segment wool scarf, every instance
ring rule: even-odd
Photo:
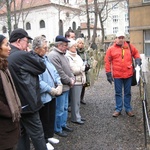
[[[17,93],[16,89],[14,85],[14,83],[12,79],[11,75],[8,69],[7,68],[4,72],[4,70],[0,70],[0,74],[2,81],[3,86],[7,101],[12,115],[12,120],[13,122],[18,121],[19,121],[20,117],[21,117],[20,112],[21,114],[21,105],[20,100]]]

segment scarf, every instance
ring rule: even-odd
[[[7,69],[4,71],[0,70],[0,74],[2,81],[3,86],[7,101],[12,115],[12,120],[13,122],[18,121],[19,121],[20,117],[21,117],[20,112],[21,114],[21,105],[20,100],[17,93],[16,89],[13,82],[12,78],[8,69]]]

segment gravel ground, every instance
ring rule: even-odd
[[[114,110],[115,103],[114,96],[114,87],[107,82],[104,70],[101,70],[98,79],[95,83],[93,87],[88,88],[86,91],[85,99],[87,103],[86,105],[81,105],[81,111],[82,117],[86,118],[86,121],[84,125],[77,125],[70,122],[70,114],[69,112],[68,125],[74,129],[73,133],[68,133],[68,137],[65,138],[56,136],[60,141],[60,143],[56,145],[52,145],[55,147],[55,150],[144,150],[144,137],[142,113],[142,104],[139,97],[139,91],[137,86],[132,88],[132,104],[133,110],[135,114],[135,117],[128,117],[124,111],[122,111],[122,115],[117,118],[112,118],[112,114]]]
[[[98,80],[96,81],[94,85],[86,90],[85,99],[87,103],[86,105],[81,105],[81,111],[82,117],[86,118],[86,121],[84,125],[77,125],[70,122],[70,112],[68,119],[68,125],[74,129],[73,133],[68,133],[68,137],[64,138],[65,137],[60,137],[56,135],[54,136],[60,140],[60,144],[53,145],[56,150],[147,150],[144,146],[144,135],[143,122],[142,105],[141,101],[139,97],[139,90],[138,86],[132,87],[132,104],[133,110],[135,114],[135,117],[128,117],[123,110],[121,115],[117,118],[112,117],[112,112],[113,114],[115,104],[114,93],[114,89],[113,85],[110,85],[106,79],[105,71],[101,69]],[[33,146],[31,149],[34,150]]]

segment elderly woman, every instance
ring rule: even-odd
[[[7,149],[11,150],[15,149],[15,147],[18,141],[20,133],[19,123],[21,107],[20,100],[18,97],[12,78],[8,69],[8,63],[6,59],[9,55],[10,53],[10,49],[11,49],[5,36],[1,35],[0,36],[0,148],[1,150],[5,150]]]
[[[89,76],[90,78],[89,71],[91,62],[89,56],[86,52],[84,46],[84,39],[82,38],[78,38],[76,39],[77,45],[77,53],[82,59],[84,63],[85,64],[89,67],[86,71],[85,73],[86,77],[86,82],[83,86],[81,94],[81,99],[80,100],[81,104],[85,104],[84,105],[86,104],[84,97],[85,93],[85,88],[89,86],[90,86],[90,80]]]
[[[77,53],[76,48],[76,41],[74,40],[70,40],[70,42],[68,44],[68,52],[67,50],[66,55],[69,61],[70,66],[74,75],[75,75],[75,80],[76,80],[75,84],[70,90],[71,106],[71,120],[74,124],[75,123],[82,125],[84,124],[85,119],[81,118],[80,111],[80,99],[81,93],[83,86],[84,85],[86,81],[85,72],[87,70],[87,66],[86,66],[81,58]]]
[[[47,149],[49,150],[53,150],[54,148],[50,143],[56,144],[59,143],[59,140],[53,137],[54,135],[55,114],[56,108],[56,101],[55,96],[57,96],[61,94],[62,92],[62,84],[60,80],[60,77],[56,69],[52,63],[49,60],[45,54],[46,54],[47,50],[47,42],[44,36],[37,36],[33,41],[33,46],[32,46],[35,53],[36,53],[40,56],[43,57],[44,62],[46,66],[46,68],[45,72],[40,75],[39,74],[40,86],[41,99],[44,105],[40,110],[39,113],[40,113],[40,117],[43,127],[45,140],[46,140]]]

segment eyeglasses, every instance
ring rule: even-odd
[[[21,39],[21,40],[26,42],[29,43],[29,40]]]

